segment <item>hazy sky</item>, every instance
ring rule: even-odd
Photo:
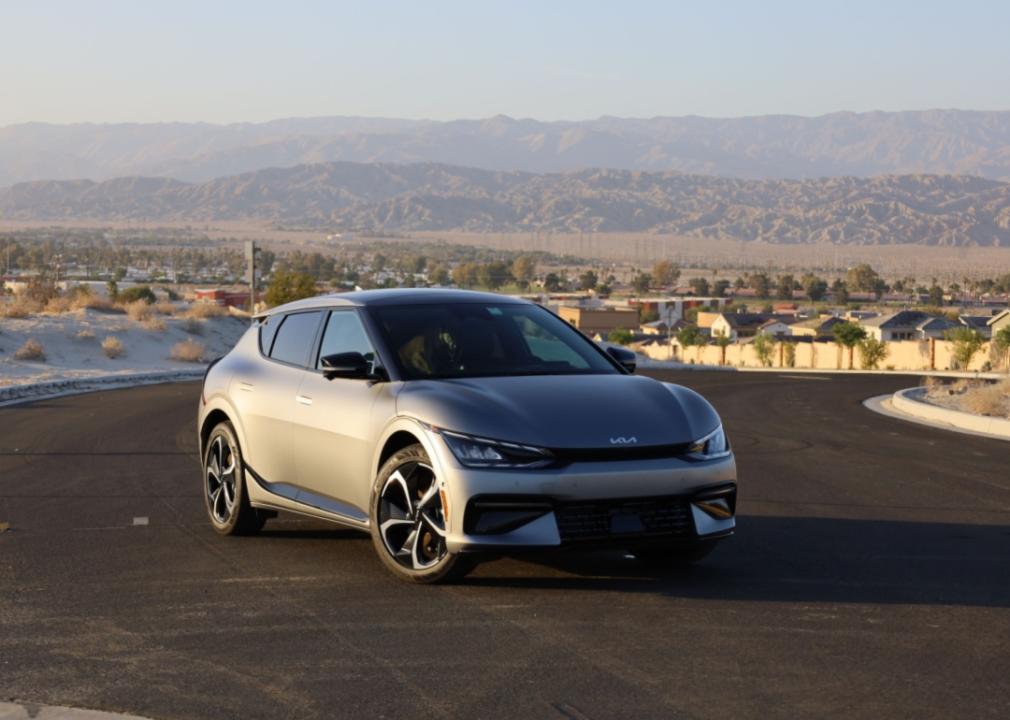
[[[536,0],[437,2],[338,2],[112,1],[0,0],[0,125],[34,120],[55,122],[199,120],[221,122],[335,114],[444,119],[505,114],[543,119],[583,119],[607,114],[625,116],[683,115],[734,116],[775,113],[814,115],[840,110],[893,110],[935,108],[1010,109],[1010,2],[852,1],[698,0],[694,2],[611,0],[607,2]]]

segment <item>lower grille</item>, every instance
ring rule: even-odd
[[[680,497],[661,497],[569,503],[559,503],[554,510],[562,543],[611,539],[617,537],[637,537],[659,535],[689,537],[695,534],[693,520],[688,500]]]

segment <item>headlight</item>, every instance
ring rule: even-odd
[[[439,429],[441,435],[457,460],[463,465],[469,467],[496,468],[532,468],[545,466],[552,462],[554,456],[546,449],[475,437]]]
[[[689,449],[689,454],[699,459],[708,460],[723,458],[730,454],[728,440],[722,426],[721,425],[712,432],[692,444]]]

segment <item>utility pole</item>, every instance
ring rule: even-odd
[[[245,244],[245,251],[247,262],[247,271],[250,291],[250,303],[249,307],[250,315],[255,314],[256,292],[256,255],[258,251],[255,241],[249,240]]]

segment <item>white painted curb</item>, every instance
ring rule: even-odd
[[[994,418],[940,407],[917,399],[925,394],[926,388],[917,387],[898,391],[892,395],[891,404],[894,409],[915,417],[945,424],[964,430],[996,436],[1010,440],[1010,419]]]

